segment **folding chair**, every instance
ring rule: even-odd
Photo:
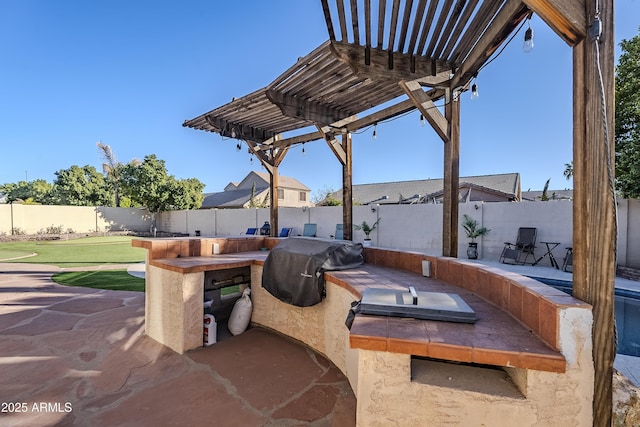
[[[258,228],[248,228],[245,234],[248,235],[257,235],[258,231]]]
[[[509,259],[513,260],[512,264],[518,264],[522,265],[526,264],[529,257],[532,257],[531,265],[535,263],[536,259],[534,251],[536,247],[537,229],[530,227],[522,227],[518,229],[518,233],[516,243],[505,242],[505,244],[499,260],[502,263],[508,263],[504,260]]]
[[[566,247],[566,254],[564,258],[562,269],[562,270],[566,272],[573,271],[572,267],[573,259],[573,252],[572,247]]]

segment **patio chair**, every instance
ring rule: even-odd
[[[573,260],[573,252],[572,247],[566,247],[566,254],[564,258],[562,269],[563,271],[568,272],[572,272],[573,270],[572,266]]]
[[[344,231],[343,224],[336,224],[336,230],[334,235],[330,236],[331,237],[337,240],[344,240]]]
[[[306,223],[303,228],[303,232],[302,236],[305,237],[316,237],[317,231],[317,224],[313,223]]]
[[[257,235],[259,229],[257,228],[248,228],[245,234],[248,235]]]
[[[516,243],[505,242],[505,245],[499,259],[501,263],[508,263],[504,261],[508,259],[513,260],[512,264],[516,264],[525,265],[530,256],[532,258],[531,265],[536,262],[535,252],[536,245],[537,229],[530,227],[520,227],[518,231]]]
[[[289,237],[292,231],[292,228],[282,228],[280,234],[279,233],[278,237]]]

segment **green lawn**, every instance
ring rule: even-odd
[[[71,240],[41,241],[7,242],[0,243],[0,262],[12,262],[46,264],[55,265],[61,267],[73,267],[123,263],[136,263],[145,261],[145,249],[131,247],[131,236],[106,236],[104,237],[90,237]],[[18,259],[8,260],[21,255],[28,255],[35,252],[36,256]]]
[[[91,237],[72,240],[13,242],[0,243],[0,262],[11,262],[49,264],[61,267],[78,267],[120,263],[125,264],[143,262],[145,258],[145,249],[131,247],[131,236],[108,236],[106,237]],[[64,272],[53,275],[52,279],[59,284],[70,286],[77,286],[109,290],[145,291],[145,280],[128,274],[126,270],[101,270],[99,271],[82,271]],[[222,289],[222,295],[238,292],[240,287],[236,286]],[[38,255],[19,259],[10,259],[22,256],[26,256],[33,253]]]
[[[139,278],[128,274],[126,270],[111,270],[105,271],[64,272],[55,274],[52,279],[61,285],[86,287],[98,289],[113,290],[119,290],[145,292],[145,279]]]

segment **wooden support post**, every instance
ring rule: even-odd
[[[613,0],[600,0],[602,35],[599,44],[599,65],[597,61],[596,43],[589,36],[573,48],[574,121],[574,154],[573,259],[573,295],[593,306],[593,355],[595,374],[593,406],[593,426],[610,426],[612,417],[612,386],[613,364],[616,352],[614,306],[616,231],[615,206],[615,196],[612,184],[614,169],[614,49]],[[587,26],[595,17],[594,3],[589,1],[586,10]],[[606,102],[600,98],[599,67],[601,71]],[[602,104],[605,110],[609,137],[607,142],[603,121]]]
[[[342,145],[345,155],[345,160],[343,164],[343,236],[344,240],[352,240],[353,217],[352,194],[352,137],[350,131],[342,135]]]
[[[458,214],[459,208],[458,204],[459,178],[460,116],[460,105],[457,94],[454,94],[452,89],[448,89],[446,94],[445,117],[448,123],[447,130],[447,139],[444,144],[444,179],[443,202],[443,256],[454,257],[458,257]]]
[[[270,235],[274,237],[278,235],[278,194],[279,181],[278,168],[288,151],[288,147],[278,148],[280,147],[271,147],[268,155],[260,149],[254,141],[245,141],[264,167],[269,172],[270,176]],[[273,137],[273,141],[276,142],[281,139],[281,135],[278,134]]]
[[[279,227],[278,222],[278,195],[279,179],[278,166],[273,166],[270,171],[270,236],[276,237],[278,232]]]

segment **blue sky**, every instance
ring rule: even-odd
[[[166,161],[167,170],[178,178],[197,178],[206,184],[205,192],[221,191],[228,182],[241,180],[250,170],[263,170],[256,159],[251,163],[247,150],[236,151],[236,140],[224,140],[218,135],[181,127],[183,122],[264,86],[328,38],[320,0],[221,1],[187,0],[181,2],[6,0],[0,3],[0,183],[39,179],[54,182],[56,171],[75,165],[93,165],[100,171],[102,162],[95,142],[109,144],[121,163],[153,154]],[[523,32],[477,78],[480,98],[471,102],[468,92],[462,95],[460,176],[520,172],[523,190],[540,190],[548,178],[553,190],[573,187],[563,176],[564,165],[572,160],[572,50],[534,15],[535,49],[527,55],[521,51]],[[377,126],[377,138],[373,141],[371,129],[353,136],[353,184],[443,177],[442,142],[428,125],[421,128],[417,112]],[[341,167],[324,141],[306,143],[304,156],[300,146],[291,149],[281,165],[279,173],[299,179],[314,191],[341,188]],[[615,42],[637,36],[640,23],[640,0],[616,0]]]

